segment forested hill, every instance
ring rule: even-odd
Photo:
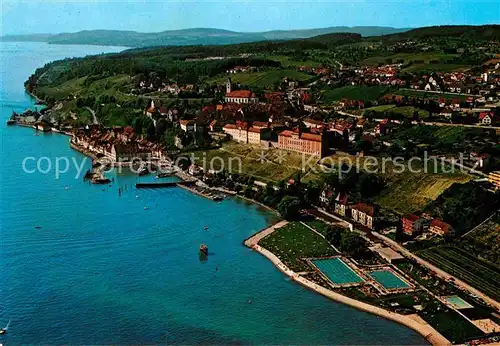
[[[81,31],[74,33],[21,35],[12,35],[0,37],[2,41],[29,41],[46,42],[54,44],[75,44],[108,45],[134,47],[167,46],[194,45],[222,45],[269,40],[286,40],[308,38],[315,36],[336,33],[351,33],[366,36],[374,36],[391,34],[405,31],[410,29],[402,29],[387,27],[369,27],[359,26],[357,27],[334,27],[314,29],[292,30],[280,30],[264,32],[240,32],[218,29],[200,28],[164,31],[155,33],[142,33],[134,31],[102,30]]]
[[[453,38],[476,39],[495,40],[500,40],[500,25],[464,26],[435,26],[419,28],[399,33],[385,35],[383,38],[387,40],[395,41],[411,39],[421,39],[442,37]]]

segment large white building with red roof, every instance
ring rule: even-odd
[[[278,148],[285,150],[297,152],[314,156],[322,157],[326,148],[326,137],[322,133],[318,134],[308,133],[302,133],[298,129],[294,131],[288,130],[280,132],[278,138]]]
[[[248,90],[237,90],[233,91],[232,88],[231,79],[228,79],[227,83],[226,84],[226,89],[225,102],[236,103],[240,104],[245,103],[254,103],[258,102],[258,98],[256,96],[252,91]]]

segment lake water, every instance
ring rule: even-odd
[[[113,186],[94,186],[74,177],[77,170],[73,167],[57,180],[52,170],[47,173],[25,173],[21,165],[26,157],[34,157],[25,167],[32,171],[38,158],[46,157],[41,166],[44,170],[59,157],[74,158],[79,163],[86,158],[68,147],[68,137],[55,134],[34,135],[33,129],[5,125],[13,110],[22,111],[34,103],[23,91],[23,83],[34,69],[54,59],[121,50],[112,47],[47,45],[42,43],[1,43],[0,130],[2,164],[0,171],[0,326],[11,322],[7,335],[0,336],[2,344],[103,344],[202,343],[373,344],[428,344],[418,333],[399,325],[328,300],[290,281],[262,256],[244,247],[242,241],[274,220],[272,214],[236,199],[215,203],[178,188],[155,190],[135,190],[136,176],[116,174]],[[201,262],[197,254],[200,243],[209,244],[209,261]],[[85,169],[90,167],[90,160],[85,160]]]

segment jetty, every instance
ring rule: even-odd
[[[196,181],[181,181],[179,182],[140,182],[136,183],[136,188],[140,189],[143,188],[167,188],[181,186],[187,186],[194,185]]]

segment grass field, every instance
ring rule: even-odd
[[[447,272],[466,282],[496,300],[500,300],[500,291],[498,288],[500,285],[500,268],[486,262],[480,260],[466,251],[455,247],[447,246],[441,246],[428,249],[418,252],[418,255],[441,268]]]
[[[500,213],[497,213],[498,216],[492,218],[461,239],[461,242],[460,246],[470,251],[481,258],[483,258],[492,263],[500,267]]]
[[[403,214],[417,211],[423,209],[427,204],[435,199],[454,183],[464,183],[471,180],[471,176],[459,173],[425,173],[421,167],[422,173],[417,172],[418,164],[412,165],[412,169],[415,169],[414,173],[406,168],[403,172],[399,172],[391,161],[384,161],[379,157],[374,165],[371,164],[374,160],[365,158],[356,158],[342,153],[338,153],[327,158],[322,159],[333,162],[337,165],[341,165],[342,162],[351,163],[359,166],[361,170],[365,167],[369,167],[371,172],[375,172],[384,178],[387,183],[387,187],[375,198],[374,202],[378,204],[383,208],[389,209]]]
[[[301,170],[302,164],[302,156],[301,154],[275,149],[264,150],[260,147],[240,144],[232,141],[223,144],[221,149],[194,152],[197,158],[196,162],[201,165],[204,165],[203,158],[207,164],[207,168],[217,170],[224,166],[227,171],[231,170],[234,173],[243,173],[254,177],[255,179],[267,182],[278,182],[282,180],[286,180]],[[266,157],[262,160],[262,152]]]
[[[382,105],[380,106],[371,107],[365,109],[364,112],[375,111],[381,113],[386,112],[389,114],[393,113],[401,115],[407,118],[413,118],[414,112],[417,111],[420,119],[424,119],[430,116],[428,112],[418,108],[412,106],[408,106],[398,107],[394,105]]]
[[[384,86],[344,86],[344,87],[322,91],[321,96],[321,101],[326,104],[343,99],[351,99],[356,100],[371,101],[379,99],[382,96],[390,92],[391,88]]]
[[[298,66],[317,67],[321,65],[321,63],[316,61],[310,60],[301,61],[292,59],[291,57],[284,55],[263,55],[262,57],[270,60],[279,61],[283,67],[294,67]]]
[[[462,71],[466,71],[472,67],[468,65],[456,64],[434,63],[431,64],[415,64],[403,69],[402,71],[407,72],[421,73],[422,72],[443,72]]]
[[[281,260],[291,269],[296,272],[307,271],[311,271],[310,267],[307,263],[300,260],[302,258],[320,257],[327,256],[332,256],[337,254],[331,247],[329,243],[324,239],[299,222],[292,222],[274,232],[260,241],[259,244],[277,256]]]
[[[360,64],[363,65],[373,65],[384,64],[388,63],[388,58],[392,61],[389,63],[395,63],[402,60],[406,63],[413,61],[422,61],[427,64],[432,61],[439,61],[450,60],[456,57],[456,54],[448,54],[437,52],[431,52],[427,53],[399,53],[387,56],[382,56],[372,57],[361,61]]]
[[[302,82],[311,80],[315,77],[298,71],[294,69],[286,69],[284,70],[272,70],[259,72],[245,73],[240,73],[229,75],[231,76],[226,75],[219,77],[208,82],[219,84],[224,84],[229,76],[234,83],[240,83],[246,86],[252,87],[258,87],[262,88],[271,87],[280,82],[286,77],[292,80]]]
[[[440,93],[420,91],[416,90],[404,89],[399,89],[395,94],[403,96],[407,96],[411,97],[420,98],[439,99],[440,98],[449,99],[453,99],[466,100],[468,96],[466,95],[459,95],[447,93]]]

